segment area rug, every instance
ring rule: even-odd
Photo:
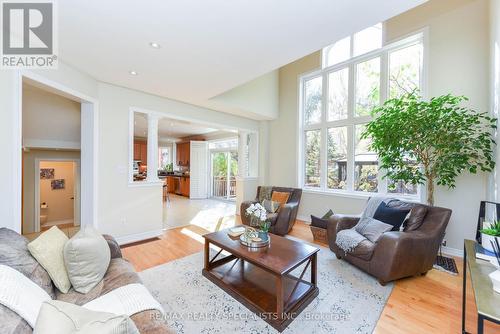
[[[203,265],[203,252],[143,271],[139,274],[144,283],[162,305],[166,313],[165,321],[172,330],[178,333],[222,333],[246,333],[250,334],[265,333],[279,333],[276,330],[203,276],[201,272]],[[288,327],[283,333],[336,333],[340,334],[351,333],[372,333],[393,287],[391,283],[383,287],[373,278],[344,261],[338,260],[330,250],[322,248],[318,255],[318,277],[319,295]],[[303,268],[298,267],[294,273],[298,276]],[[307,271],[305,277],[309,278],[311,274]]]

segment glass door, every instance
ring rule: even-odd
[[[238,170],[238,154],[234,151],[219,151],[217,152],[212,152],[211,155],[212,187],[212,196],[216,198],[228,200],[234,200],[236,196],[236,177]]]

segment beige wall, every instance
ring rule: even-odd
[[[67,159],[80,159],[80,151],[67,151],[45,150],[31,150],[28,152],[24,152],[23,166],[24,180],[23,184],[24,188],[23,205],[23,233],[31,233],[35,231],[35,174],[35,159],[52,159],[50,160],[58,159],[62,160]],[[51,217],[56,217],[60,214],[56,213],[56,215],[51,215],[50,220],[59,220]],[[43,181],[44,182],[48,183],[50,188],[50,181],[48,180]],[[55,208],[57,208],[58,203],[54,202]],[[51,214],[53,205],[50,203]],[[60,218],[64,220],[68,218]],[[77,195],[78,198],[81,197]]]
[[[387,31],[386,36],[389,41],[406,35],[422,28],[429,27],[428,62],[428,90],[431,96],[449,93],[465,95],[469,97],[471,106],[481,111],[489,110],[489,51],[488,2],[481,0],[433,0],[386,22]],[[280,69],[280,111],[278,119],[270,122],[269,182],[276,185],[297,185],[297,141],[298,103],[298,76],[303,73],[320,68],[320,53],[318,52],[290,64]],[[436,205],[448,207],[454,211],[447,233],[448,246],[461,250],[463,238],[474,238],[479,201],[486,198],[487,174],[473,175],[464,174],[458,178],[456,190],[450,190],[439,187],[436,192]],[[311,214],[323,214],[329,208],[340,213],[353,213],[360,212],[366,199],[361,198],[304,193],[298,216],[305,219]]]
[[[75,196],[74,192],[75,188],[74,181],[75,183],[74,170],[76,164],[71,161],[40,161],[40,169],[45,168],[54,168],[54,180],[64,180],[65,184],[64,189],[52,189],[51,184],[52,180],[44,179],[40,181],[40,203],[46,203],[48,206],[47,210],[42,208],[41,215],[47,215],[47,222],[51,223],[61,221],[73,220],[74,216],[74,202],[71,198]]]
[[[24,84],[23,87],[23,99],[22,103],[23,113],[23,142],[25,147],[52,148],[56,148],[79,149],[80,145],[81,111],[81,107],[80,103],[61,96],[48,92],[36,87]]]

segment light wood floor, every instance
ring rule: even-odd
[[[432,269],[426,276],[410,278],[397,281],[375,329],[374,333],[381,334],[391,333],[417,334],[440,333],[461,333],[462,261],[458,257],[456,260],[460,273],[458,277]],[[139,271],[199,252],[203,250],[203,240],[201,236],[208,231],[197,226],[192,225],[166,231],[160,238],[146,242],[122,247],[123,254],[134,266]],[[474,313],[475,307],[472,292],[469,288],[467,307],[467,330],[471,333],[476,333],[476,317]],[[289,235],[314,243],[309,227],[305,223],[298,221]],[[485,330],[486,334],[500,333],[500,327],[486,322]],[[318,244],[327,247],[328,245]]]

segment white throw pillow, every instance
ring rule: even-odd
[[[64,248],[64,260],[69,279],[74,289],[78,292],[86,294],[99,283],[103,278],[108,268],[111,257],[110,249],[107,242],[101,234],[91,227],[83,228],[67,242]]]
[[[55,226],[46,231],[33,241],[28,244],[28,249],[32,255],[48,273],[56,287],[63,293],[67,293],[71,287],[71,284],[65,267],[63,255],[63,249],[68,239],[64,233]]]
[[[40,308],[43,302],[51,300],[51,298],[47,292],[20,272],[8,266],[0,265],[0,303],[16,313],[21,317],[32,327],[34,327]]]
[[[139,332],[132,320],[127,315],[117,315],[109,313],[92,311],[80,306],[56,300],[54,300],[43,303],[33,331],[34,334],[67,334],[71,333],[86,334],[138,334]]]

